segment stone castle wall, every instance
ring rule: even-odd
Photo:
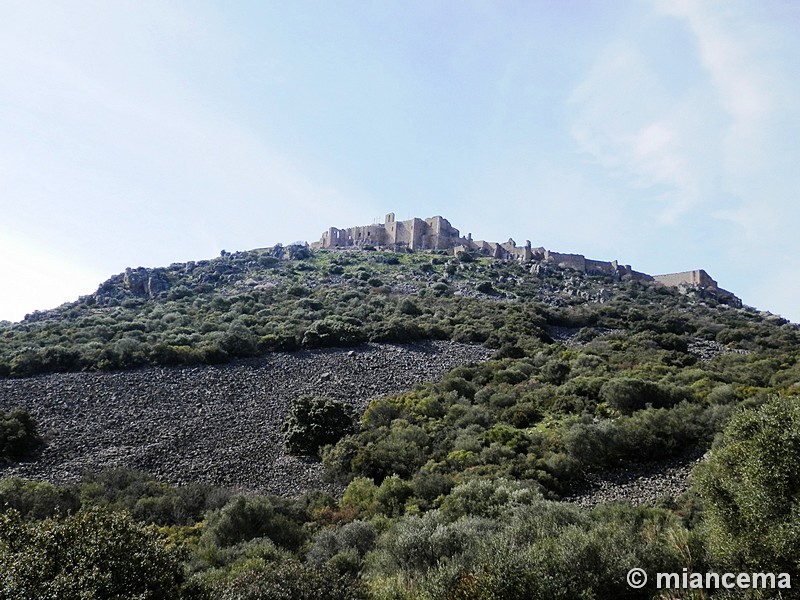
[[[662,284],[675,287],[681,285],[708,287],[713,288],[717,288],[717,282],[710,277],[705,270],[696,270],[670,274],[653,276],[655,280]]]
[[[437,216],[427,219],[414,218],[404,221],[396,221],[394,213],[388,213],[384,223],[340,229],[332,227],[322,234],[320,241],[312,244],[312,249],[330,249],[365,246],[388,247],[397,249],[406,248],[412,250],[449,250],[455,246],[470,241],[460,237],[460,232],[441,216]]]
[[[459,252],[472,252],[499,259],[524,261],[540,261],[579,271],[591,275],[611,276],[617,279],[647,281],[654,281],[672,287],[699,287],[717,291],[734,299],[734,295],[718,287],[716,282],[703,269],[678,273],[652,276],[633,270],[630,265],[621,265],[616,261],[601,261],[589,259],[580,254],[567,254],[549,251],[542,247],[533,248],[528,240],[524,246],[517,246],[512,238],[504,243],[473,240],[471,233],[463,238],[458,229],[454,228],[447,219],[437,216],[426,219],[415,218],[403,221],[396,221],[394,213],[387,213],[384,223],[340,229],[333,227],[323,232],[320,240],[311,245],[312,249],[340,249],[352,247],[374,246],[399,250],[445,250],[452,254]]]

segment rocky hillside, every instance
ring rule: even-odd
[[[653,572],[796,572],[800,457],[800,330],[794,323],[735,303],[704,286],[673,287],[545,263],[488,259],[482,256],[369,251],[313,252],[297,247],[259,250],[157,269],[131,269],[104,282],[95,294],[15,324],[0,323],[0,410],[23,406],[36,418],[46,443],[40,457],[0,469],[0,505],[17,510],[0,513],[0,528],[16,540],[26,530],[33,544],[55,539],[52,528],[105,514],[137,526],[151,522],[170,540],[154,547],[183,547],[187,559],[174,567],[202,597],[240,597],[255,581],[267,598],[286,581],[311,588],[291,597],[329,597],[338,580],[344,598],[530,598],[560,593],[559,598],[663,598],[659,590],[631,590],[624,578],[632,565]],[[362,415],[357,427],[311,459],[285,454],[279,428],[292,400],[303,393],[346,400]],[[108,537],[102,527],[74,536],[79,550]],[[18,565],[17,546],[0,541],[0,564]],[[32,545],[31,560],[62,554],[63,546],[50,543],[44,551]],[[1,413],[0,436],[5,443],[20,429]],[[307,410],[304,427],[325,411]],[[140,556],[141,543],[124,555]],[[31,423],[22,407],[13,412]],[[242,496],[224,488],[254,492]]]
[[[574,496],[588,481],[592,498],[623,469],[662,479],[665,493],[680,493],[686,450],[703,453],[739,406],[757,405],[773,394],[793,394],[798,388],[798,327],[770,314],[736,306],[703,287],[675,289],[652,282],[597,275],[544,262],[499,260],[465,254],[310,251],[303,247],[275,247],[157,269],[131,269],[106,281],[90,296],[15,324],[0,324],[0,407],[28,406],[43,425],[49,444],[40,461],[8,469],[5,473],[72,482],[88,469],[116,466],[136,467],[175,483],[195,481],[289,494],[321,485],[321,466],[282,454],[277,430],[289,400],[306,391],[341,398],[363,409],[376,397],[358,433],[342,441],[327,458],[340,481],[367,476],[377,483],[395,475],[423,487],[435,476],[442,491],[472,476],[513,478],[541,487],[554,497]],[[463,366],[493,354],[497,359],[473,368]],[[419,381],[432,382],[424,389],[408,392]],[[638,492],[627,497],[653,498]]]
[[[320,461],[289,456],[282,449],[280,426],[290,402],[299,395],[322,395],[348,401],[362,414],[370,399],[404,391],[417,383],[437,380],[451,368],[486,359],[492,352],[479,346],[447,342],[431,342],[408,345],[366,345],[350,351],[338,349],[280,353],[221,366],[185,368],[147,368],[124,372],[56,374],[31,378],[0,380],[0,410],[14,406],[26,406],[37,420],[48,445],[38,460],[0,469],[0,478],[17,475],[57,483],[77,483],[86,472],[121,467],[142,470],[173,484],[200,482],[232,488],[289,495],[326,487]]]
[[[691,321],[706,320],[714,323],[711,339],[718,334],[716,327],[742,315],[714,290],[699,286],[678,290],[654,283],[586,273],[540,261],[519,262],[461,255],[453,257],[435,253],[393,253],[369,251],[309,252],[305,247],[293,246],[224,254],[218,258],[151,269],[129,269],[101,284],[95,293],[53,310],[34,313],[18,324],[0,322],[0,376],[23,377],[46,372],[116,369],[151,365],[218,364],[267,352],[350,345],[365,341],[401,343],[431,338],[483,343],[494,348],[528,337],[548,341],[547,326],[598,324],[612,328],[623,324],[633,300],[644,294],[646,307],[660,301],[658,321],[669,311],[692,311]],[[748,320],[762,325],[765,318],[753,312]],[[682,333],[682,328],[667,324],[658,329]],[[723,343],[741,340],[727,337],[715,341]],[[634,320],[651,318],[649,314],[636,314]]]

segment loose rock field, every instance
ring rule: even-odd
[[[301,394],[324,395],[352,403],[362,413],[371,399],[410,389],[416,383],[435,380],[456,366],[487,359],[493,353],[484,347],[450,342],[430,342],[411,345],[366,345],[350,350],[335,349],[271,355],[221,366],[174,368],[150,368],[124,372],[56,374],[32,378],[0,380],[0,409],[23,405],[34,415],[48,444],[39,460],[0,469],[0,478],[14,475],[59,483],[78,482],[84,472],[116,467],[140,469],[173,484],[201,482],[233,488],[293,496],[309,489],[326,488],[321,463],[284,454],[279,429],[292,399]]]
[[[682,456],[662,461],[639,465],[633,468],[612,470],[587,476],[586,481],[576,493],[564,500],[588,508],[602,504],[626,502],[636,505],[652,505],[666,497],[676,497],[688,490],[688,479],[694,467],[706,457],[702,450],[690,449]]]
[[[408,390],[416,383],[436,380],[456,366],[488,359],[493,352],[480,346],[446,342],[430,342],[407,345],[367,344],[352,350],[335,349],[273,354],[226,365],[177,368],[150,368],[121,372],[56,374],[24,379],[0,379],[0,410],[24,405],[36,418],[48,446],[36,461],[0,468],[0,478],[16,476],[59,483],[77,483],[84,473],[118,467],[141,469],[161,480],[176,484],[202,482],[235,489],[293,496],[312,489],[338,490],[324,479],[324,469],[318,460],[291,456],[283,451],[280,428],[291,401],[300,394],[323,395],[350,402],[360,415],[372,399]],[[651,504],[664,495],[678,495],[686,489],[686,478],[701,456],[693,452],[679,459],[589,476],[581,489],[565,500],[587,507],[610,502]]]

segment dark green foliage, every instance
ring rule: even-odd
[[[541,376],[543,381],[557,385],[563,384],[570,370],[569,364],[559,360],[551,360],[541,367]]]
[[[786,572],[796,576],[800,570],[800,397],[780,398],[775,397],[758,409],[745,410],[732,419],[725,431],[720,444],[714,448],[710,459],[698,475],[697,487],[705,508],[705,523],[711,555],[727,569],[762,572]]]
[[[423,428],[398,418],[390,427],[381,427],[369,433],[369,435],[361,438],[363,445],[359,447],[352,459],[351,466],[354,472],[363,474],[379,482],[395,473],[401,477],[408,477],[426,462],[426,454],[429,449],[430,439]]]
[[[328,316],[321,320],[313,322],[303,335],[302,345],[314,348],[321,347],[356,345],[364,341],[366,337],[360,327],[360,323],[357,319]]]
[[[7,509],[15,509],[23,518],[36,519],[43,519],[52,516],[57,513],[65,514],[77,511],[81,504],[77,489],[70,487],[58,487],[46,482],[40,482],[30,481],[15,477],[0,481],[0,510]]]
[[[576,328],[576,341],[589,344],[604,340],[609,329],[625,330],[628,339],[663,363],[688,366],[696,360],[687,351],[691,335],[751,350],[789,348],[800,340],[797,328],[776,318],[768,319],[752,311],[728,310],[720,313],[712,296],[702,298],[705,305],[661,286],[634,282],[619,284],[573,271],[565,279],[563,270],[552,266],[544,276],[532,276],[528,265],[479,257],[455,259],[422,253],[353,252],[346,255],[328,251],[310,252],[302,245],[224,254],[217,258],[154,269],[132,269],[101,284],[96,293],[52,311],[34,313],[18,324],[0,323],[0,376],[23,377],[45,372],[224,362],[269,351],[357,344],[365,340],[401,342],[422,339],[449,339],[486,344],[494,348],[513,346],[528,350],[551,340],[545,330],[549,324]],[[559,385],[565,375],[557,366],[546,369],[544,377]],[[605,303],[585,302],[583,294],[597,294],[603,289]],[[492,295],[463,293],[478,288]]]
[[[267,497],[254,497],[236,496],[222,508],[209,514],[201,541],[205,544],[220,547],[227,547],[258,538],[269,538],[275,545],[289,549],[297,549],[303,540],[303,534],[300,524]]]
[[[377,597],[429,598],[508,599],[553,598],[567,600],[582,598],[599,600],[609,598],[646,599],[652,596],[651,589],[635,590],[627,585],[624,575],[633,565],[650,571],[679,571],[696,566],[687,560],[697,549],[696,543],[676,519],[663,511],[623,508],[588,512],[566,505],[532,500],[524,505],[507,504],[496,519],[467,516],[450,523],[439,511],[432,511],[418,518],[407,518],[395,525],[380,538],[372,563],[371,589]]]
[[[576,462],[576,467],[585,470],[597,470],[632,463],[656,460],[678,455],[698,445],[708,446],[712,440],[715,432],[721,429],[732,412],[728,407],[706,407],[685,403],[671,409],[660,409],[648,408],[628,417],[596,422],[579,422],[571,426],[564,436],[564,445],[567,455]]]
[[[92,475],[73,488],[11,479],[0,484],[0,503],[25,513],[18,523],[49,524],[48,517],[98,505],[131,514],[136,521],[159,524],[172,542],[190,552],[187,569],[212,598],[281,598],[425,598],[649,598],[654,591],[627,588],[623,576],[632,565],[655,571],[708,570],[700,532],[707,532],[713,560],[728,569],[798,568],[796,438],[800,427],[793,407],[769,405],[758,417],[736,417],[700,481],[705,505],[694,496],[660,501],[668,510],[621,508],[588,511],[543,500],[571,493],[587,473],[679,456],[707,448],[740,406],[759,407],[770,395],[800,393],[800,337],[797,326],[750,309],[720,308],[716,297],[699,291],[686,294],[647,282],[618,282],[548,265],[530,265],[466,255],[370,252],[310,252],[300,245],[239,253],[162,269],[136,269],[103,283],[97,293],[48,313],[35,313],[19,324],[0,324],[0,376],[28,376],[44,372],[223,362],[270,351],[435,339],[480,343],[497,350],[490,362],[461,366],[439,380],[372,402],[356,431],[348,406],[326,399],[298,398],[283,425],[287,448],[298,454],[321,454],[335,481],[346,488],[340,500],[320,494],[297,500],[260,496],[237,496],[199,484],[174,488],[139,472],[115,471]],[[686,530],[699,522],[705,508],[705,526]]]
[[[351,408],[343,402],[328,398],[302,396],[295,399],[282,425],[283,438],[287,451],[293,454],[306,455],[316,454],[322,446],[336,443],[344,436],[353,431],[353,413]]]
[[[23,460],[30,457],[44,444],[39,436],[36,429],[36,422],[25,408],[14,408],[9,411],[0,411],[0,465],[5,462]]]
[[[363,568],[365,555],[374,548],[377,537],[377,532],[375,526],[368,522],[358,520],[346,524],[339,528],[333,529],[329,528],[319,531],[314,537],[312,545],[307,554],[308,561],[315,565],[327,564],[340,572],[356,576]]]
[[[397,311],[405,315],[412,316],[417,316],[423,313],[422,312],[418,305],[411,299],[406,297],[401,299],[398,303],[397,307]]]
[[[476,290],[479,292],[490,295],[496,294],[497,292],[491,283],[487,281],[483,281],[476,286]]]
[[[653,382],[624,378],[610,380],[604,384],[600,390],[600,400],[606,402],[613,408],[624,414],[628,415],[649,405],[656,408],[671,406],[687,396],[683,391],[672,388],[661,386]]]
[[[208,485],[194,483],[179,487],[173,487],[156,480],[147,473],[126,469],[111,469],[96,473],[87,474],[77,490],[83,502],[129,512],[139,521],[161,525],[190,525],[202,520],[207,511],[221,508],[230,498],[231,493]]]
[[[3,575],[0,597],[4,600],[23,600],[53,598],[64,600],[135,598],[143,600],[192,597],[185,586],[180,554],[166,547],[160,536],[151,529],[140,526],[125,514],[108,512],[99,508],[85,508],[73,515],[30,522],[22,520],[18,512],[11,510],[0,514],[0,571]]]
[[[441,505],[441,513],[451,521],[455,521],[463,517],[480,517],[496,519],[515,507],[529,505],[536,502],[542,498],[539,491],[522,485],[517,482],[500,479],[491,481],[485,480],[473,480],[454,488],[443,501]]]
[[[362,584],[349,576],[340,574],[330,568],[318,567],[313,568],[305,566],[296,561],[289,561],[270,568],[248,571],[237,577],[221,591],[217,597],[221,600],[317,600],[321,599],[332,600],[366,600],[368,596]]]

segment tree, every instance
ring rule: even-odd
[[[37,450],[43,443],[36,431],[36,422],[26,409],[18,407],[6,412],[0,410],[0,465],[5,461],[18,461],[27,458]]]
[[[293,454],[306,455],[316,454],[322,446],[335,443],[354,430],[352,409],[343,402],[329,398],[302,396],[295,399],[282,426],[283,438],[287,451]]]
[[[800,567],[800,397],[774,398],[759,408],[743,411],[733,418],[725,430],[721,443],[714,448],[706,466],[698,475],[696,485],[705,505],[704,522],[710,554],[717,560],[734,569],[796,573]]]
[[[357,319],[331,315],[313,322],[304,334],[302,342],[303,346],[315,348],[319,347],[346,346],[358,345],[366,339],[360,323]]]
[[[278,512],[268,497],[247,497],[239,495],[233,498],[222,508],[209,514],[201,540],[206,546],[226,547],[258,538],[268,538],[277,545],[286,548],[295,549],[302,543],[303,535],[300,525]]]
[[[167,548],[156,530],[136,524],[128,514],[113,512],[93,506],[66,517],[57,516],[39,521],[25,521],[17,511],[9,510],[0,515],[0,573],[4,574],[0,587],[0,597],[4,600],[20,600],[33,598],[66,600],[134,598],[141,600],[191,597],[184,580],[181,558],[176,550]]]

